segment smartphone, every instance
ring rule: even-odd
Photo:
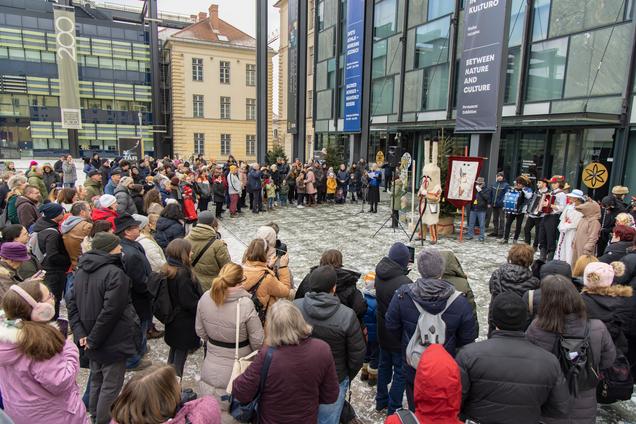
[[[58,318],[57,320],[57,324],[61,333],[64,337],[65,339],[68,335],[68,328],[69,324],[68,320],[62,318]]]
[[[39,270],[30,278],[35,279],[42,279],[45,277],[46,273],[46,271],[44,270]]]
[[[409,251],[409,263],[415,263],[415,248],[411,246],[407,246],[407,247]]]

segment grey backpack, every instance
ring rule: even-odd
[[[432,344],[445,344],[446,324],[441,317],[448,308],[462,293],[458,291],[454,291],[452,295],[447,300],[446,305],[442,311],[437,314],[432,314],[424,310],[417,302],[413,301],[420,314],[418,320],[416,329],[407,346],[406,351],[406,361],[413,368],[417,369],[421,357],[424,351]]]

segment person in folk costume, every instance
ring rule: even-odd
[[[559,236],[554,259],[564,261],[573,266],[572,260],[573,252],[573,244],[577,226],[582,217],[582,213],[576,209],[576,206],[586,202],[584,194],[581,190],[575,189],[571,193],[567,194],[568,202],[560,218],[560,222],[558,226]]]
[[[195,203],[195,192],[194,192],[191,180],[191,175],[188,175],[186,182],[182,185],[181,189],[182,193],[182,202],[184,215],[187,223],[191,223],[197,221],[197,215]]]
[[[425,239],[426,235],[424,227],[426,225],[431,235],[431,243],[435,244],[437,241],[437,225],[439,221],[439,205],[442,194],[440,169],[437,164],[438,160],[438,140],[436,136],[432,142],[432,155],[429,156],[431,149],[431,139],[425,139],[425,164],[423,168],[423,174],[420,187],[418,192],[419,202],[419,210],[422,217],[420,231],[420,239]]]

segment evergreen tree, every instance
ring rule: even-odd
[[[337,170],[340,164],[343,163],[343,153],[341,148],[335,143],[329,143],[325,149],[325,154],[324,158],[326,163],[327,163],[328,167],[333,167],[334,170]]]
[[[276,164],[278,158],[282,158],[287,161],[287,157],[284,149],[282,145],[280,144],[274,144],[272,150],[268,151],[266,156],[266,160],[268,165]]]

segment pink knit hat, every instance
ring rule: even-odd
[[[584,272],[584,285],[589,288],[604,287],[610,287],[614,278],[615,272],[612,266],[608,264],[600,262],[594,262],[586,265]]]

